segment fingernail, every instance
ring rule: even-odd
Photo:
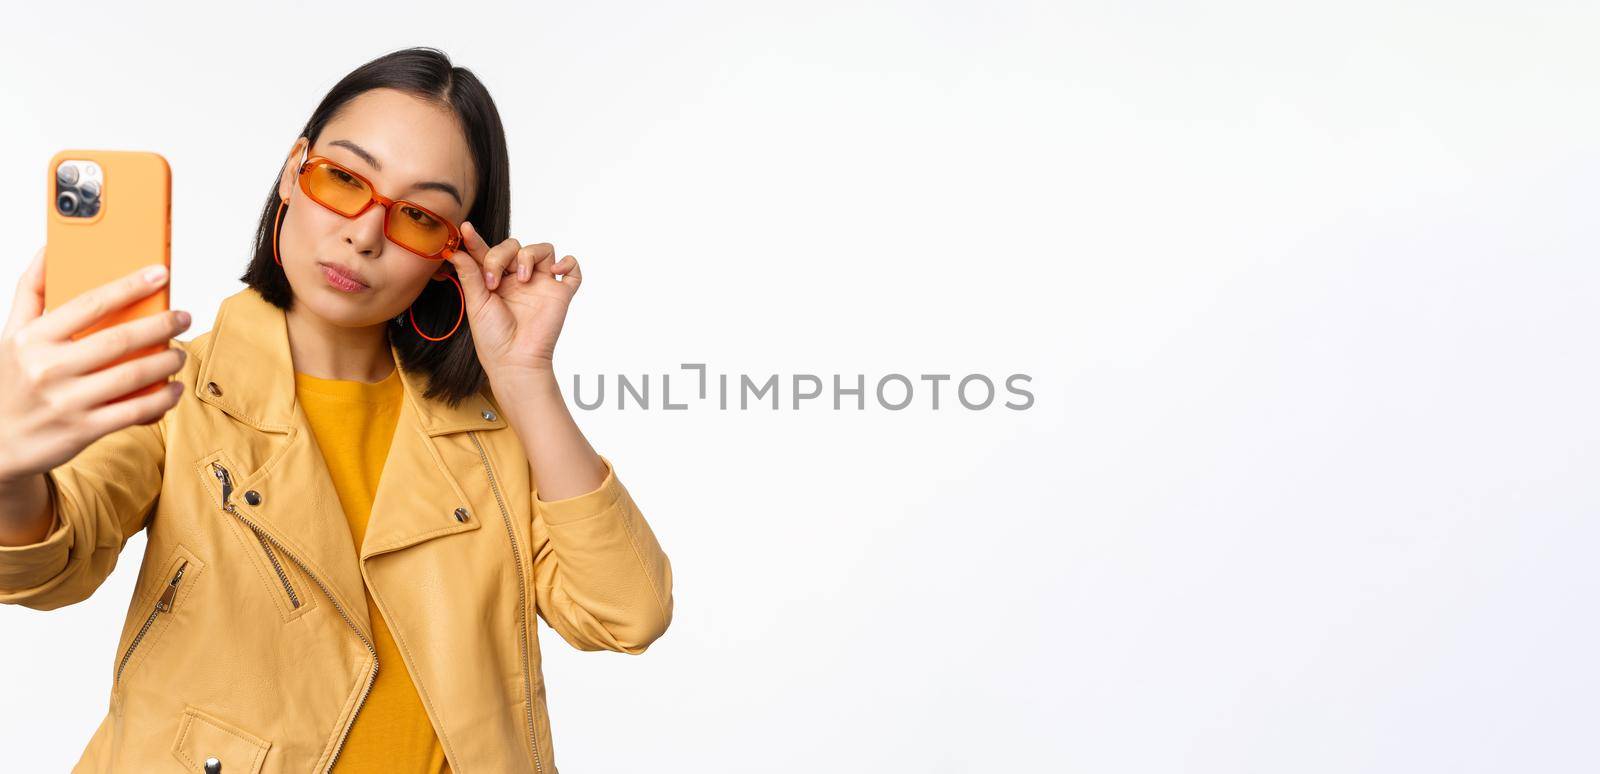
[[[485,272],[485,281],[487,286],[491,289],[495,289],[497,277],[492,272]]]
[[[191,323],[191,318],[190,314],[184,311],[178,311],[175,315],[180,326],[187,326]]]
[[[518,273],[519,280],[526,282],[529,278],[529,268],[526,264],[521,266],[519,266]]]
[[[163,280],[167,273],[166,266],[156,265],[146,269],[143,275],[144,280],[149,283],[157,283]]]

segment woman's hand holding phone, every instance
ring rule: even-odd
[[[47,472],[68,461],[99,438],[125,427],[154,422],[176,405],[183,389],[180,380],[149,394],[122,400],[116,399],[180,371],[187,353],[175,347],[106,367],[132,351],[167,341],[190,327],[190,315],[176,309],[116,324],[75,341],[70,338],[106,315],[160,290],[169,279],[165,266],[150,266],[89,290],[45,313],[44,252],[41,248],[19,282],[11,313],[0,336],[0,486]]]

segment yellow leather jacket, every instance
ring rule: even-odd
[[[109,576],[128,537],[146,527],[147,545],[116,653],[108,711],[73,771],[124,772],[167,770],[175,761],[195,772],[215,757],[226,774],[330,771],[379,671],[362,585],[372,590],[456,774],[523,772],[557,774],[535,619],[538,615],[575,648],[641,654],[669,625],[673,607],[671,566],[650,527],[604,455],[608,476],[595,491],[552,502],[540,502],[525,451],[488,390],[453,407],[423,398],[425,376],[403,371],[405,399],[374,502],[368,533],[358,555],[320,452],[297,400],[283,312],[248,287],[224,299],[211,330],[186,343],[183,399],[159,421],[107,434],[48,476],[58,521],[38,544],[0,548],[0,601],[46,611],[84,600]]]

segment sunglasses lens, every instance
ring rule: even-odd
[[[400,200],[389,208],[388,235],[391,240],[423,255],[433,256],[448,244],[450,237],[450,229],[442,219],[419,207]]]
[[[453,228],[442,219],[422,207],[403,201],[397,201],[389,206],[385,232],[390,240],[417,253],[432,258],[443,258],[438,254],[451,244]],[[353,217],[364,210],[373,200],[374,192],[361,178],[326,160],[313,161],[302,177],[303,186],[312,198],[324,206],[346,217]]]
[[[346,216],[351,216],[367,205],[373,192],[362,180],[327,162],[317,162],[305,174],[305,185],[312,197],[325,206]]]

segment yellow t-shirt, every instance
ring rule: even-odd
[[[295,372],[297,394],[325,459],[359,554],[365,535],[373,501],[398,420],[403,392],[399,369],[377,383],[319,378]],[[339,774],[437,774],[450,771],[440,744],[394,640],[369,590],[366,597],[380,669],[376,680],[349,733],[334,769]]]

